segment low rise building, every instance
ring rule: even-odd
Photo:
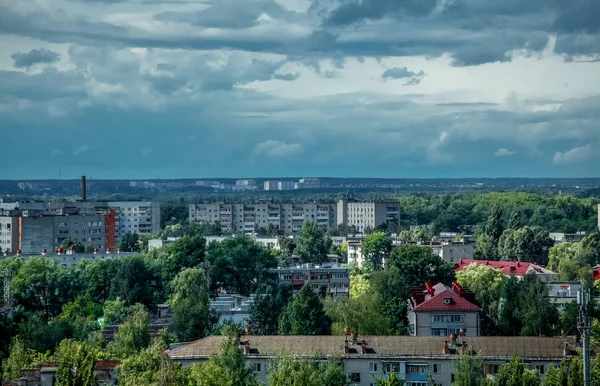
[[[289,354],[308,357],[326,361],[330,358],[341,359],[344,370],[352,381],[352,385],[363,386],[375,385],[377,378],[385,378],[393,372],[409,386],[425,386],[431,384],[442,386],[451,386],[454,379],[455,364],[461,352],[473,352],[484,361],[486,374],[490,379],[494,378],[500,366],[509,362],[514,354],[522,359],[527,367],[534,370],[542,377],[551,366],[557,365],[563,360],[575,355],[571,344],[561,337],[451,337],[391,336],[261,336],[245,335],[240,337],[239,344],[249,365],[253,368],[258,380],[268,385],[268,369],[273,359],[282,353],[282,347]],[[177,346],[166,352],[169,357],[187,367],[194,363],[206,361],[212,355],[217,352],[224,337],[218,336],[210,336],[194,342]]]
[[[241,325],[245,327],[249,318],[250,309],[255,298],[232,294],[222,293],[210,301],[209,308],[218,313],[219,317],[219,323],[220,325],[231,322]]]
[[[548,295],[550,302],[556,305],[559,310],[564,310],[565,305],[570,303],[577,302],[577,292],[582,291],[583,285],[579,282],[547,282]]]
[[[440,283],[433,286],[428,282],[424,287],[413,287],[412,296],[408,303],[408,314],[410,335],[417,336],[448,336],[453,335],[480,336],[480,307],[476,304],[475,295],[469,290],[453,282],[452,288]]]
[[[349,297],[350,279],[348,268],[332,264],[326,264],[319,266],[308,264],[305,264],[294,267],[271,269],[270,272],[276,275],[278,284],[281,285],[287,284],[292,285],[294,295],[305,285],[309,285],[316,292],[324,290],[326,295],[332,297],[341,297],[345,298]]]
[[[557,275],[556,273],[536,264],[527,262],[500,261],[482,260],[473,260],[463,259],[456,263],[455,264],[455,272],[461,271],[473,264],[476,265],[485,265],[495,269],[500,270],[507,276],[514,276],[518,278],[522,278],[528,274],[535,274],[541,281],[548,282],[556,281]]]
[[[51,252],[49,253],[40,251],[40,253],[23,256],[26,260],[35,256],[44,255],[49,259],[55,261],[64,267],[72,267],[84,261],[91,263],[92,262],[100,260],[110,260],[122,258],[129,256],[139,255],[139,252],[123,252],[111,250],[109,251],[100,251],[88,253],[77,253],[73,251]]]
[[[456,243],[452,242],[434,243],[432,242],[429,244],[432,249],[434,253],[447,262],[454,263],[464,259],[465,260],[472,260],[474,257],[474,244]]]

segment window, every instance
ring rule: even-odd
[[[258,373],[259,372],[261,372],[261,363],[254,363],[254,371]]]
[[[433,364],[433,373],[440,373],[441,371],[441,365],[439,364]]]
[[[384,363],[384,371],[387,373],[400,373],[400,363],[396,362],[387,362],[389,363]]]
[[[425,373],[426,365],[407,365],[407,367],[406,372],[409,374],[423,374]]]
[[[434,336],[447,336],[447,329],[436,328],[432,328],[431,331],[431,335]]]
[[[378,364],[376,363],[369,363],[369,369],[370,373],[374,373],[378,372]]]
[[[353,382],[361,382],[360,378],[360,373],[351,373],[350,376],[350,381]]]
[[[535,365],[536,369],[540,375],[544,375],[545,373],[545,366],[543,365]]]

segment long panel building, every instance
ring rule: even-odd
[[[397,374],[409,386],[424,386],[432,384],[443,386],[450,386],[454,380],[454,364],[460,352],[471,352],[484,360],[486,374],[491,380],[495,377],[500,367],[510,361],[512,354],[520,357],[528,367],[537,371],[541,378],[551,366],[559,365],[563,359],[578,355],[576,351],[581,344],[576,340],[563,337],[442,337],[376,336],[351,337],[337,336],[261,336],[245,335],[240,338],[240,347],[259,380],[268,385],[268,367],[273,359],[282,352],[300,356],[341,359],[345,370],[354,385],[369,386],[376,384],[376,378],[386,378],[392,372]],[[196,362],[206,361],[211,355],[218,351],[223,337],[211,336],[173,349],[167,352],[170,358],[179,362],[186,367]]]
[[[400,215],[399,205],[396,201],[373,202],[354,202],[343,200],[335,204],[315,203],[293,204],[259,203],[253,204],[229,203],[189,204],[189,218],[190,222],[219,223],[222,230],[237,233],[252,233],[263,227],[275,226],[287,234],[297,234],[305,222],[313,222],[327,229],[342,225],[355,228],[359,232],[363,232],[369,228],[374,228],[384,223],[398,223]]]

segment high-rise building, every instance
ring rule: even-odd
[[[281,189],[281,181],[265,181],[263,185],[263,190],[268,191],[282,190]]]

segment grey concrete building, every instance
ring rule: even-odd
[[[305,222],[314,222],[325,228],[336,226],[336,216],[335,205],[314,203],[300,204],[276,204],[268,203],[246,204],[234,204],[214,203],[212,204],[189,204],[189,220],[193,222],[212,223],[219,223],[222,230],[237,233],[254,233],[260,228],[267,228],[271,225],[283,230],[287,234],[297,234]]]
[[[376,202],[355,202],[344,200],[340,200],[337,205],[337,212],[338,225],[343,225],[354,228],[361,233],[368,229],[372,229],[382,224],[398,223],[400,216],[400,207],[397,201],[391,200]]]
[[[529,368],[537,370],[541,378],[550,366],[557,365],[564,359],[574,354],[572,348],[575,343],[565,343],[566,338],[530,337],[479,337],[457,338],[393,336],[366,336],[353,338],[346,336],[261,336],[245,335],[240,338],[239,342],[247,361],[255,371],[257,379],[268,385],[268,368],[274,358],[284,352],[294,355],[316,357],[326,360],[330,358],[341,358],[344,370],[352,381],[352,385],[365,386],[375,385],[377,378],[384,378],[393,372],[406,382],[406,386],[424,386],[431,384],[442,386],[451,386],[454,372],[454,363],[460,353],[467,350],[475,353],[484,360],[486,373],[489,378],[494,378],[500,366],[509,362],[513,355],[520,357]],[[205,361],[218,350],[223,337],[211,336],[200,340],[171,349],[167,353],[170,358],[179,362],[185,367],[200,361]]]
[[[474,259],[474,244],[457,243],[449,242],[437,243],[439,244],[430,243],[430,247],[432,248],[434,253],[444,260],[451,263],[459,262],[462,259],[466,259],[470,260]]]
[[[412,296],[408,303],[409,333],[414,336],[449,336],[453,334],[470,336],[480,336],[480,308],[476,304],[475,295],[467,289],[461,287],[457,283],[453,283],[453,289],[440,283],[432,287],[428,282],[425,287],[413,287]]]
[[[355,227],[358,232],[363,232],[369,228],[373,228],[385,223],[398,223],[400,207],[396,201],[372,202],[350,202],[346,200],[342,200],[336,204],[312,203],[295,204],[291,203],[284,204],[266,203],[247,204],[233,203],[189,204],[189,218],[190,222],[219,223],[224,231],[230,231],[236,233],[253,233],[262,227],[266,228],[272,225],[282,230],[287,234],[297,234],[305,222],[314,222],[326,229],[342,225],[350,227]]]
[[[279,285],[288,284],[292,286],[294,294],[298,292],[304,285],[310,285],[312,289],[317,292],[324,286],[327,296],[349,298],[349,290],[350,280],[348,268],[326,263],[322,266],[317,266],[310,264],[304,264],[299,266],[293,267],[273,269],[269,271],[277,275],[277,280]]]

